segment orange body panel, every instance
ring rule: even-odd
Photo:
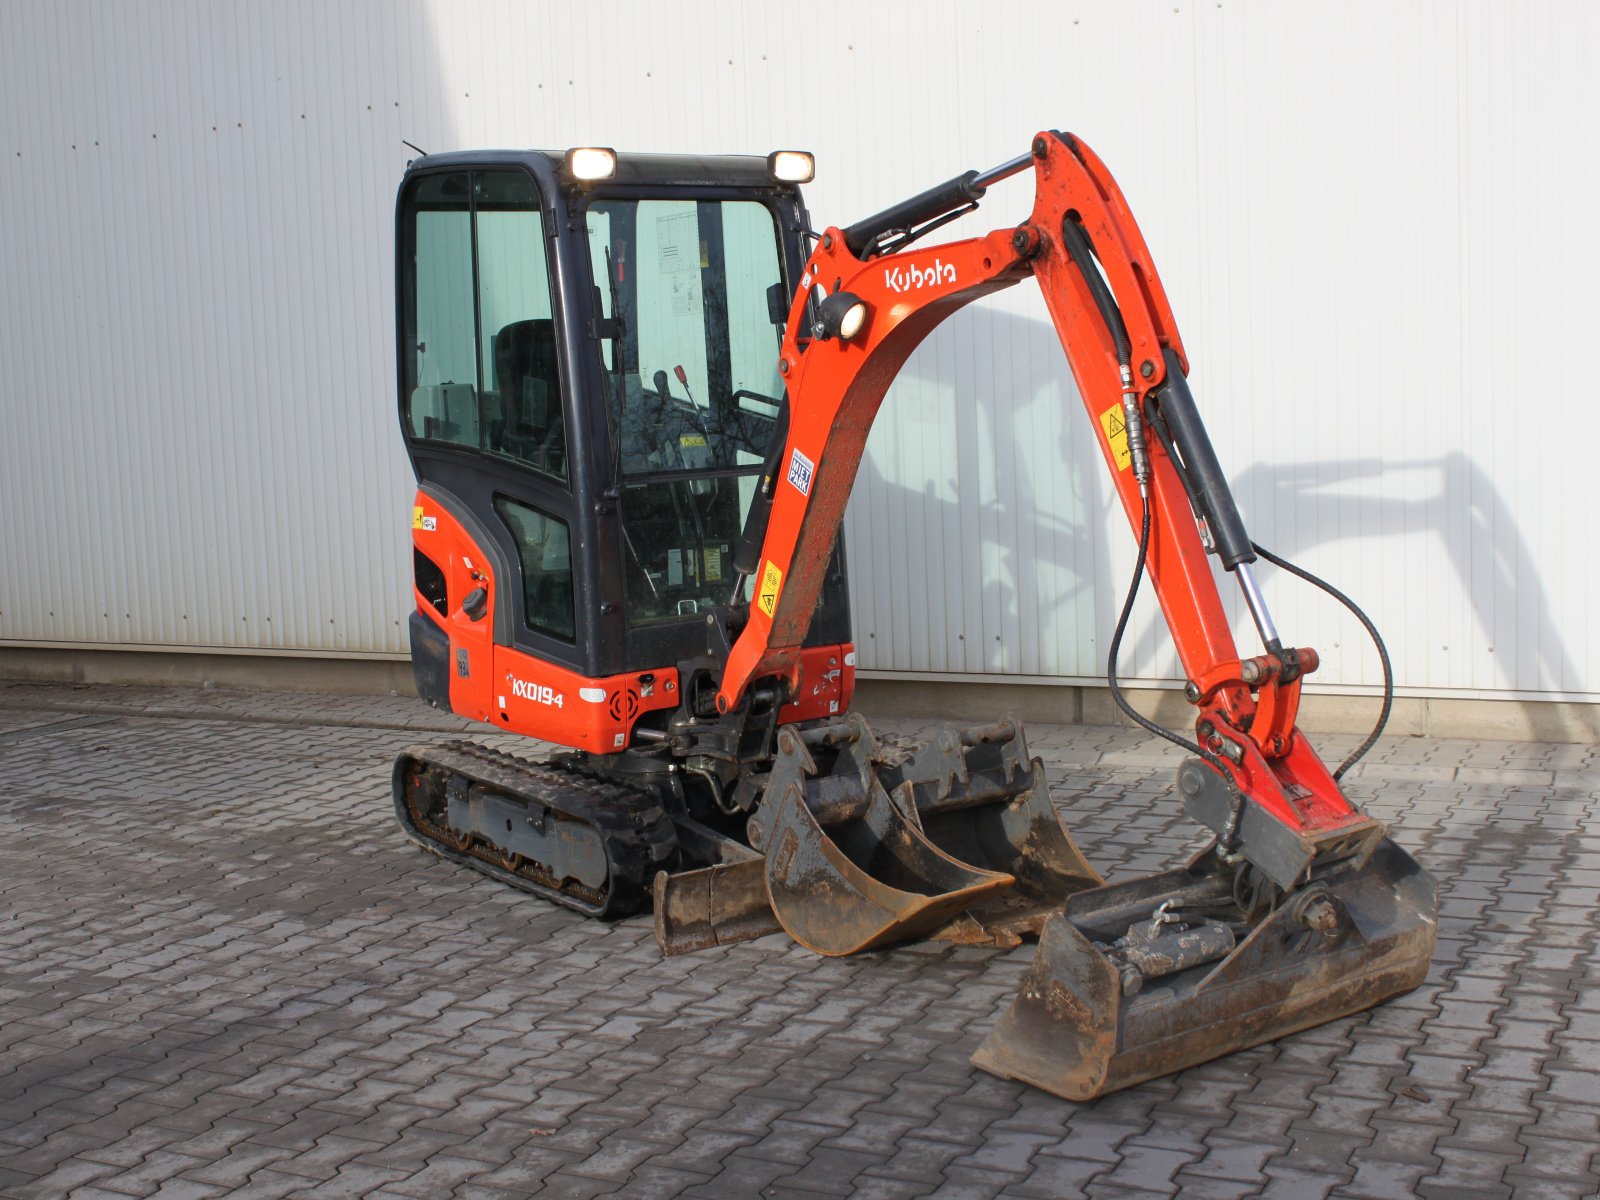
[[[501,596],[489,558],[455,517],[434,498],[419,492],[413,507],[413,545],[445,571],[450,612],[443,619],[420,591],[415,593],[418,610],[444,628],[450,639],[450,707],[454,713],[511,731],[600,754],[624,748],[641,713],[678,706],[678,672],[671,668],[594,679],[494,641],[496,606],[511,599]],[[461,610],[461,602],[476,586],[487,589],[488,607],[477,621]]]
[[[517,733],[596,753],[610,753],[626,748],[641,714],[679,706],[679,676],[674,666],[595,679],[494,641],[495,606],[503,601],[489,559],[458,520],[436,499],[419,491],[413,505],[413,544],[445,572],[449,612],[443,616],[413,584],[418,611],[446,631],[450,641],[450,709],[456,714]],[[835,715],[848,709],[855,682],[855,647],[848,644],[807,648],[798,655],[798,676],[804,681],[795,700],[782,709],[779,720],[791,722]],[[477,621],[461,609],[461,601],[478,586],[487,590],[488,606]]]
[[[807,647],[800,652],[798,677],[800,682],[794,699],[780,710],[779,721],[784,724],[833,716],[848,711],[855,689],[856,655],[853,644]]]

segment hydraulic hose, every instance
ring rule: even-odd
[[[1144,572],[1148,556],[1151,522],[1148,488],[1149,464],[1144,442],[1143,419],[1132,384],[1131,341],[1122,315],[1109,286],[1097,265],[1090,238],[1070,212],[1062,220],[1063,246],[1081,274],[1111,336],[1121,374],[1126,431],[1143,504],[1137,562],[1108,652],[1107,682],[1115,704],[1134,724],[1176,745],[1210,764],[1225,779],[1232,779],[1221,759],[1215,754],[1152,721],[1136,711],[1123,694],[1118,677],[1120,648]]]
[[[1390,716],[1394,692],[1392,666],[1385,644],[1376,626],[1365,613],[1352,599],[1330,584],[1308,571],[1266,550],[1258,544],[1252,543],[1253,548],[1260,557],[1324,591],[1348,609],[1364,627],[1376,647],[1380,660],[1384,681],[1383,702],[1374,727],[1364,742],[1348,756],[1333,774],[1333,778],[1337,781],[1376,744]]]
[[[1322,590],[1347,608],[1364,627],[1378,652],[1384,679],[1383,701],[1374,727],[1364,742],[1332,773],[1336,782],[1375,745],[1386,725],[1392,709],[1393,687],[1392,665],[1384,641],[1374,623],[1352,599],[1326,581],[1267,550],[1252,540],[1249,545],[1256,555]],[[1175,446],[1162,412],[1158,407],[1151,423],[1177,473],[1196,518],[1203,518],[1206,514],[1204,504]]]
[[[1147,499],[1151,468],[1143,428],[1144,420],[1133,378],[1131,363],[1131,342],[1124,319],[1114,296],[1098,265],[1091,240],[1071,211],[1062,217],[1063,247],[1078,269],[1111,336],[1119,369],[1120,390],[1127,444],[1141,495]]]
[[[1174,744],[1206,761],[1226,780],[1232,779],[1222,760],[1215,754],[1148,719],[1134,709],[1123,694],[1118,677],[1118,662],[1121,644],[1144,573],[1148,554],[1151,526],[1149,501],[1147,496],[1143,504],[1137,561],[1127,594],[1111,640],[1108,655],[1107,680],[1112,697],[1119,709],[1138,726]]]
[[[1119,367],[1131,367],[1131,342],[1123,317],[1106,281],[1096,265],[1092,244],[1086,232],[1070,212],[1063,217],[1062,226],[1063,245],[1079,269],[1102,316],[1112,337]]]

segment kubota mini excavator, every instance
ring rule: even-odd
[[[811,178],[810,156],[783,152],[763,158],[626,155],[603,149],[427,155],[408,167],[397,209],[400,420],[415,472],[413,662],[421,697],[454,713],[571,748],[541,763],[465,743],[411,747],[394,766],[396,814],[409,836],[437,854],[586,914],[612,918],[654,907],[657,936],[668,954],[784,930],[820,954],[843,954],[922,936],[1010,945],[1036,934],[1040,948],[1020,994],[974,1057],[983,1068],[1080,1100],[1357,1011],[1419,984],[1436,941],[1434,882],[1346,797],[1295,724],[1301,685],[1318,656],[1281,641],[1250,569],[1257,557],[1187,386],[1188,360],[1148,249],[1109,171],[1079,139],[1046,130],[1015,160],[950,180],[854,225],[812,233],[798,186]],[[874,416],[900,365],[938,323],[965,303],[1032,278],[1042,291],[1140,551],[1110,652],[1109,683],[1139,580],[1148,573],[1175,641],[1196,715],[1194,740],[1156,729],[1188,749],[1177,784],[1188,813],[1216,837],[1186,866],[1106,886],[1063,829],[1017,722],[951,729],[919,748],[881,743],[850,705],[855,680],[840,524]],[[1034,206],[1024,221],[978,238],[914,249],[923,235],[974,207],[994,183],[1030,171]],[[1264,646],[1250,657],[1236,650],[1208,554],[1237,579]]]

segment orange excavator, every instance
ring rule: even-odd
[[[1039,939],[1022,991],[975,1054],[979,1066],[1081,1100],[1342,1016],[1418,986],[1436,941],[1434,881],[1339,789],[1338,774],[1329,771],[1295,724],[1303,679],[1319,666],[1316,651],[1282,642],[1251,568],[1262,557],[1345,597],[1251,542],[1187,383],[1188,358],[1146,245],[1110,172],[1080,139],[1045,130],[1014,160],[952,179],[854,224],[814,233],[798,187],[812,177],[810,155],[780,151],[765,158],[619,154],[605,147],[429,155],[409,165],[397,206],[399,397],[402,430],[415,471],[413,665],[420,696],[442,709],[567,748],[540,761],[468,742],[410,747],[394,765],[396,816],[411,839],[443,857],[595,918],[652,910],[662,951],[678,954],[783,930],[819,954],[846,954],[918,937],[1003,946]],[[1107,682],[1132,720],[1186,749],[1176,786],[1188,814],[1215,837],[1187,864],[1108,886],[1073,844],[1016,720],[946,730],[920,746],[877,737],[857,712],[841,520],[879,404],[914,347],[961,305],[1031,279],[1041,289],[1140,551],[1111,647]],[[1158,727],[1126,705],[1116,678],[1119,647],[1141,580],[1148,575],[1176,644],[1195,718],[1192,737]],[[1024,221],[977,238],[918,247],[923,236],[975,208],[994,184],[1031,171],[1035,203]],[[1263,645],[1240,655],[1209,558],[1236,579]]]

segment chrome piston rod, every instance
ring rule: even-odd
[[[1275,653],[1281,649],[1281,641],[1269,610],[1248,562],[1240,562],[1235,569],[1245,600],[1262,641],[1269,653]]]

